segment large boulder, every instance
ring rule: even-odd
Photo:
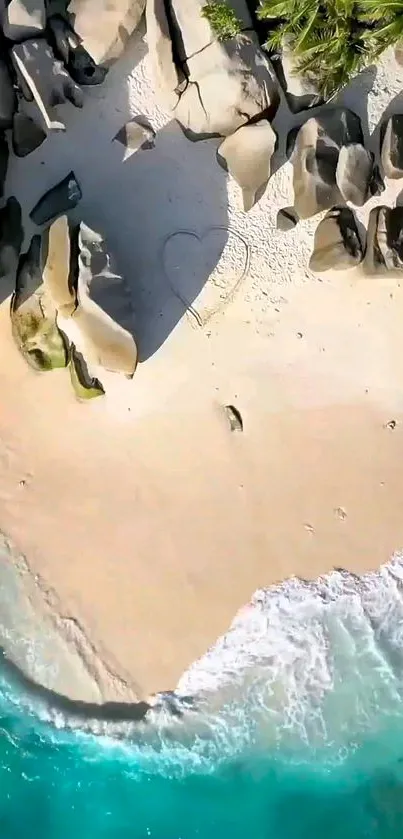
[[[145,9],[145,0],[91,0],[70,0],[67,8],[69,19],[83,47],[97,65],[109,66],[117,60],[123,52],[130,37],[137,27]]]
[[[362,144],[353,143],[347,146],[342,146],[339,155],[336,172],[336,181],[339,189],[345,201],[349,201],[357,206],[363,206],[371,195],[371,186],[373,178],[374,158],[371,152],[367,151]]]
[[[363,248],[360,238],[356,219],[352,210],[347,207],[335,207],[329,211],[316,228],[314,240],[314,248],[310,259],[309,268],[315,273],[321,273],[328,270],[345,270],[356,266],[363,260]]]
[[[271,172],[271,160],[276,144],[277,137],[268,120],[263,120],[243,126],[221,143],[217,153],[217,158],[220,164],[224,166],[232,177],[236,180],[242,190],[243,202],[243,207],[246,212],[251,209],[268,182]]]
[[[157,89],[191,140],[213,135],[228,136],[251,119],[261,115],[273,117],[279,104],[279,94],[271,64],[260,48],[254,31],[249,27],[233,38],[220,40],[202,13],[205,4],[199,0],[147,0],[146,16],[149,53]],[[236,12],[243,26],[250,27],[250,19],[246,4],[240,0]]]
[[[387,178],[395,179],[399,179],[403,177],[403,114],[393,114],[382,128],[383,139],[381,149],[381,159],[384,172]]]
[[[290,37],[284,36],[282,42],[281,55],[274,63],[274,67],[281,86],[284,92],[289,108],[293,113],[297,113],[306,109],[317,106],[323,102],[323,97],[319,91],[317,80],[306,74],[301,74],[298,69],[298,62],[291,47],[292,43]]]
[[[385,206],[377,206],[370,212],[367,235],[367,247],[363,267],[366,276],[376,276],[395,275],[402,276],[403,264],[403,207],[390,208]]]
[[[45,0],[10,0],[3,13],[3,31],[5,36],[12,41],[22,41],[40,35],[44,32],[46,25],[46,17]]]
[[[341,147],[356,143],[363,145],[363,138],[360,118],[349,109],[336,107],[323,110],[320,114],[309,119],[289,134],[288,147],[293,168],[294,208],[299,218],[308,218],[321,211],[329,209],[334,206],[343,203],[343,198],[336,180],[336,174]]]
[[[131,307],[124,289],[124,283],[103,237],[83,223],[75,230],[76,244],[73,250],[77,255],[77,264],[71,269],[76,278],[77,305],[71,317],[77,332],[77,348],[89,365],[99,365],[112,372],[119,372],[131,377],[134,373],[137,365],[137,348],[129,327],[131,326]]]

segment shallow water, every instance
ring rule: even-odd
[[[184,675],[178,687],[178,700],[187,696],[185,715],[173,720],[163,706],[151,712],[145,724],[88,722],[86,732],[73,730],[76,722],[18,688],[4,674],[0,683],[0,839],[18,839],[29,834],[42,839],[69,839],[73,837],[181,839],[223,837],[257,839],[306,839],[325,834],[330,839],[394,839],[403,833],[403,646],[403,563],[397,558],[378,573],[360,578],[337,572],[311,584],[295,580],[258,593],[224,638]]]

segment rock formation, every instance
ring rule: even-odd
[[[373,177],[374,158],[371,152],[367,151],[361,144],[353,143],[347,146],[344,146],[340,149],[336,172],[336,182],[341,194],[345,201],[349,201],[356,206],[363,206],[371,195],[371,184]]]
[[[377,206],[370,212],[367,236],[367,247],[363,267],[364,272],[368,276],[396,275],[400,276],[403,269],[403,207],[389,208],[385,206]]]
[[[231,39],[219,40],[211,25],[202,14],[204,0],[148,0],[146,10],[148,44],[157,92],[162,96],[191,140],[213,135],[228,136],[259,114],[274,116],[279,102],[279,96],[271,65],[261,49],[252,27],[246,3],[239,0],[236,11],[245,28],[243,32]]]
[[[225,167],[242,189],[244,211],[248,211],[256,202],[259,191],[265,188],[271,173],[271,160],[276,144],[277,137],[269,122],[265,120],[261,120],[252,124],[241,127],[233,134],[225,139],[218,149],[217,156],[219,163]]]
[[[363,260],[363,246],[360,239],[356,218],[352,210],[347,207],[334,207],[326,215],[316,228],[314,240],[314,249],[310,259],[309,268],[315,273],[320,273],[329,270],[345,270],[356,266]]]
[[[315,79],[309,78],[307,74],[301,74],[298,70],[298,63],[294,57],[291,40],[286,36],[282,39],[281,57],[275,62],[274,67],[281,86],[285,94],[288,105],[290,109],[294,114],[306,109],[317,106],[323,102],[323,98],[319,92]]]
[[[391,116],[383,127],[383,139],[381,149],[381,159],[384,173],[388,178],[395,179],[403,178],[403,114],[395,114]]]
[[[95,63],[108,67],[122,54],[130,37],[138,25],[143,14],[145,6],[145,0],[91,0],[67,0],[67,8],[68,18],[82,46],[91,57]]]
[[[4,34],[9,40],[17,42],[41,35],[44,31],[46,26],[46,17],[45,0],[10,0],[3,13],[3,30]]]
[[[127,158],[140,149],[149,149],[154,146],[155,132],[150,125],[146,122],[144,118],[139,117],[135,117],[124,125],[117,133],[113,139],[123,145],[125,149],[124,159]]]

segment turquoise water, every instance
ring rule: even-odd
[[[373,575],[360,579],[337,573],[313,585],[295,581],[256,594],[249,611],[240,616],[230,631],[208,654],[185,674],[178,687],[178,698],[193,695],[195,702],[180,718],[171,719],[162,702],[144,724],[105,724],[89,719],[86,732],[75,730],[74,716],[65,716],[13,685],[8,676],[0,679],[0,839],[40,838],[155,839],[306,839],[322,835],[332,839],[394,839],[403,835],[403,711],[402,700],[403,570],[398,560]]]

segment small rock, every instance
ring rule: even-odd
[[[3,14],[3,31],[5,36],[10,40],[16,42],[25,40],[39,35],[44,32],[46,25],[46,13],[44,0],[10,0],[8,5]]]
[[[56,60],[52,49],[45,39],[30,39],[14,46],[11,51],[12,60],[19,79],[24,97],[29,101],[35,101],[38,108],[38,118],[40,123],[45,130],[65,130],[65,124],[59,118],[54,107],[69,101],[80,109],[83,105],[83,93],[76,83],[71,78],[61,62]]]
[[[277,214],[276,223],[276,229],[285,232],[295,228],[299,220],[298,216],[296,212],[293,207],[287,207],[279,210]]]
[[[15,196],[9,197],[5,206],[0,211],[0,277],[4,277],[8,275],[14,277],[16,273],[22,245],[24,238],[24,233],[22,222],[21,206]]]
[[[354,143],[340,149],[336,172],[336,179],[337,185],[345,201],[349,201],[356,206],[363,206],[370,196],[370,186],[373,175],[374,156],[360,144]]]
[[[259,198],[258,193],[265,189],[271,173],[271,159],[275,149],[277,137],[269,122],[265,120],[261,120],[255,123],[241,127],[233,134],[225,139],[218,149],[217,156],[218,162],[224,161],[225,167],[229,173],[236,181],[242,189],[243,201],[243,207],[245,211],[250,210]]]
[[[124,159],[128,158],[134,153],[140,149],[150,149],[154,147],[155,131],[144,121],[140,117],[136,117],[125,124],[117,133],[113,139],[121,144],[125,147],[125,152]]]
[[[68,4],[68,12],[71,23],[83,47],[96,64],[109,66],[121,56],[130,37],[139,24],[145,8],[145,0],[91,0],[71,0]]]
[[[294,205],[299,218],[308,218],[323,210],[342,203],[343,199],[336,181],[336,172],[341,148],[352,143],[363,144],[363,138],[360,118],[350,110],[345,108],[336,107],[323,110],[320,114],[307,120],[296,132],[294,128],[288,140],[288,149],[292,149],[291,160],[293,167]]]
[[[403,177],[403,114],[394,114],[388,120],[381,130],[381,137],[383,134],[383,139],[381,149],[381,159],[384,172],[387,178],[398,179]]]
[[[390,208],[385,206],[377,206],[370,212],[367,234],[367,247],[363,265],[364,273],[368,276],[400,275],[403,268],[403,207]]]
[[[42,196],[30,213],[30,217],[37,226],[41,226],[60,215],[64,214],[75,207],[81,199],[82,195],[80,187],[75,177],[74,172],[71,171],[64,179]]]
[[[315,273],[320,273],[327,270],[345,270],[356,266],[363,260],[363,248],[360,238],[356,219],[352,210],[347,207],[335,207],[330,210],[316,228],[314,240],[314,249],[309,262],[309,268]]]
[[[56,219],[44,233],[42,239],[42,258],[44,287],[56,310],[65,317],[71,315],[76,306],[76,294],[73,285],[73,279],[70,267],[72,246],[69,222],[65,215]]]
[[[105,391],[101,383],[98,378],[90,376],[87,366],[81,353],[78,352],[73,342],[70,348],[70,373],[72,385],[77,398],[81,400],[89,400],[104,395]]]
[[[235,406],[231,405],[226,405],[224,409],[228,419],[230,426],[231,431],[243,431],[243,422],[242,417],[239,411]]]
[[[41,236],[33,236],[29,250],[20,259],[17,273],[16,290],[12,297],[10,311],[13,336],[19,350],[31,367],[37,370],[44,371],[67,366],[68,358],[68,348],[67,341],[57,326],[56,319],[56,312],[46,293],[42,283],[41,262]]]
[[[21,100],[13,116],[12,125],[12,145],[14,153],[17,157],[23,158],[34,151],[43,143],[47,136],[46,132],[25,112]]]
[[[54,15],[48,19],[48,25],[55,53],[61,58],[67,69],[71,77],[80,86],[98,85],[102,83],[107,73],[107,68],[97,65],[83,46],[78,36],[65,19],[60,15]]]
[[[342,507],[337,507],[334,509],[334,513],[336,517],[343,521],[347,519],[347,514],[346,510]]]
[[[385,427],[390,430],[394,430],[395,429],[397,424],[396,420],[391,420],[386,423]]]

